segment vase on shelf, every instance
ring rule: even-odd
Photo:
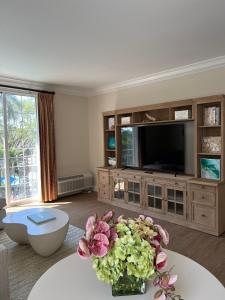
[[[115,296],[120,296],[135,295],[144,294],[146,289],[146,284],[144,280],[142,279],[137,278],[134,276],[130,276],[126,274],[125,273],[123,277],[122,275],[116,283],[112,285],[112,295]]]

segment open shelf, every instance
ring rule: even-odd
[[[162,121],[169,121],[170,119],[170,109],[168,108],[161,108],[157,109],[143,111],[133,113],[133,122],[136,123],[141,124],[150,123]]]
[[[205,180],[205,178],[202,178],[202,174],[208,177],[210,173],[218,172],[216,174],[220,174],[220,178],[216,178],[211,180],[224,180],[224,168],[223,163],[224,159],[223,148],[223,126],[224,122],[223,115],[223,108],[224,104],[222,99],[218,99],[218,101],[212,101],[200,101],[196,103],[196,112],[197,118],[196,123],[196,134],[197,132],[196,139],[197,139],[196,143],[197,147],[196,152],[197,159],[196,170],[196,177]],[[213,177],[217,177],[214,174]]]
[[[161,121],[149,122],[139,122],[138,124],[138,122],[130,124],[122,125],[118,125],[116,126],[123,127],[128,126],[128,127],[132,125],[136,126],[141,125],[159,124],[170,123],[181,123],[194,121],[194,119],[188,119],[184,120],[165,120]]]
[[[215,153],[217,152],[213,153],[201,152],[196,154],[199,154],[197,155],[204,156],[221,156],[221,153]]]
[[[201,126],[197,126],[200,128],[221,128],[221,125],[203,125]]]
[[[104,135],[104,158],[105,164],[104,162],[105,167],[116,167],[109,164],[109,161],[116,160],[116,116],[115,112],[108,112],[103,115]],[[113,149],[108,148],[110,144]],[[115,150],[113,146],[115,145]]]

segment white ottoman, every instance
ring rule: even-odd
[[[4,228],[8,236],[13,240],[19,244],[30,244],[35,251],[42,256],[48,256],[54,253],[62,244],[66,236],[68,230],[69,222],[69,216],[64,212],[60,210],[51,208],[31,208],[7,215],[2,221],[4,225]],[[57,218],[56,219],[40,224],[36,224],[28,219],[26,216],[41,212],[46,212],[44,211],[49,211],[53,215]]]

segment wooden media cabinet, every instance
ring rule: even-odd
[[[97,181],[98,179],[98,200],[105,202],[137,212],[153,216],[154,217],[192,228],[218,236],[225,231],[225,211],[224,152],[224,142],[225,128],[224,107],[225,99],[223,95],[171,102],[160,104],[137,107],[103,113],[104,147],[104,159],[105,165],[98,168]],[[193,174],[187,175],[175,175],[170,173],[148,172],[142,170],[126,169],[122,168],[120,152],[121,144],[120,127],[123,126],[147,124],[176,123],[181,123],[193,122],[193,143],[194,147],[193,154]],[[201,158],[216,158],[220,159],[220,180],[215,180],[201,178]],[[215,137],[221,137],[221,147],[220,151],[214,152],[206,152],[202,150],[202,141],[204,137]],[[205,125],[204,120],[204,109],[207,107],[219,107],[219,122],[215,125]],[[175,120],[175,112],[180,110],[189,110],[188,118],[184,120]],[[108,140],[110,136],[114,136],[116,144],[115,149],[108,149]],[[129,117],[130,123],[125,125],[121,124],[122,117]],[[114,159],[116,163],[115,167],[109,166],[109,157]],[[108,118],[114,118],[114,126],[109,128]],[[148,118],[149,115],[154,119],[150,121]]]

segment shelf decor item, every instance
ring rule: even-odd
[[[187,120],[191,118],[192,117],[192,113],[190,109],[189,111],[188,109],[186,110],[179,110],[175,111],[175,120]]]
[[[210,179],[219,180],[220,178],[220,159],[200,158],[201,166],[201,178]]]
[[[110,130],[114,130],[115,128],[115,117],[109,117],[108,120],[108,129]]]
[[[115,150],[116,144],[115,140],[115,136],[109,136],[108,139],[108,149],[113,150]]]
[[[213,107],[205,107],[204,110],[204,125],[207,126],[213,126],[220,125],[220,107],[216,106],[211,106]]]
[[[145,113],[146,120],[143,121],[146,122],[150,122],[148,121],[155,122],[156,120],[156,118],[152,116],[148,113]]]
[[[211,137],[203,137],[202,140],[202,152],[207,153],[220,153],[221,151],[221,137],[217,136],[213,136]]]
[[[168,261],[168,257],[162,248],[162,244],[167,245],[169,242],[169,233],[159,225],[155,224],[151,217],[146,217],[141,214],[138,218],[130,219],[125,219],[122,215],[115,221],[113,212],[109,211],[100,218],[97,215],[89,217],[86,224],[86,232],[85,237],[81,238],[77,251],[78,255],[83,259],[92,258],[93,265],[98,279],[112,285],[112,295],[115,296],[141,294],[145,293],[145,283],[148,279],[153,281],[153,285],[160,289],[155,293],[154,299],[161,300],[169,299],[173,300],[176,299],[182,300],[181,296],[176,295],[174,285],[177,279],[177,275],[171,274],[171,267],[168,272],[164,270]]]
[[[131,117],[129,116],[123,116],[125,117],[121,117],[121,125],[126,125],[131,123]]]
[[[116,158],[114,157],[108,157],[108,165],[112,167],[115,167],[116,165]]]

